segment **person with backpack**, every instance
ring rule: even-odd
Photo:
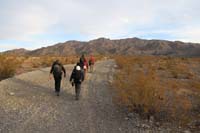
[[[84,67],[85,55],[83,53],[82,56],[80,58],[79,63],[81,64],[79,64],[82,70],[84,69]]]
[[[84,67],[83,65],[84,74],[85,80],[86,78],[86,77],[88,69],[88,62],[86,58],[84,60]]]
[[[84,79],[86,79],[86,75],[88,67],[88,64],[87,59],[86,59],[84,54],[82,54],[82,56],[80,58],[79,64],[84,74]]]
[[[50,78],[51,80],[51,75],[52,73],[55,81],[55,91],[57,95],[58,96],[59,96],[60,90],[60,86],[62,78],[62,72],[64,72],[64,77],[66,77],[66,73],[65,69],[61,63],[58,61],[60,60],[56,60],[52,65],[50,72]]]
[[[79,100],[80,90],[81,92],[81,84],[84,80],[84,75],[82,69],[81,71],[80,63],[77,63],[77,64],[74,68],[72,72],[70,77],[70,81],[73,87],[75,83],[75,89],[76,97],[75,95],[76,100]]]
[[[89,63],[90,71],[91,72],[93,72],[95,60],[93,56],[94,55],[90,55]]]

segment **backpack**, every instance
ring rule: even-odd
[[[89,61],[89,65],[94,65],[94,58],[92,56]]]
[[[61,76],[62,72],[62,68],[61,65],[57,64],[56,63],[53,67],[53,75],[56,76]]]
[[[81,57],[80,60],[80,66],[83,70],[84,62],[84,58]]]
[[[75,83],[77,80],[77,82],[81,82],[82,78],[82,71],[80,70],[75,70],[75,76],[74,74],[75,78],[74,76]]]
[[[92,65],[93,64],[91,59],[90,61],[89,59],[89,65]]]

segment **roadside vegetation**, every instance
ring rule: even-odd
[[[79,60],[79,56],[42,56],[32,57],[34,56],[24,56],[6,55],[0,55],[0,80],[2,80],[13,76],[17,74],[19,74],[30,71],[36,70],[39,68],[50,67],[55,60],[59,59],[60,61],[63,65],[70,64],[74,64],[78,62]],[[104,56],[100,55],[96,55],[95,58],[95,60],[99,60],[103,59]]]
[[[15,74],[16,70],[20,64],[21,63],[20,60],[17,60],[16,57],[12,56],[14,57],[9,57],[1,55],[0,56],[0,80],[11,77]]]
[[[141,117],[149,119],[152,115],[156,121],[170,122],[174,122],[179,125],[183,126],[187,126],[193,122],[198,122],[200,119],[200,58],[185,58],[171,57],[139,56],[119,56],[115,58],[117,65],[117,71],[114,77],[112,87],[115,93],[114,100],[121,106],[128,108],[130,112],[134,112],[139,113]],[[200,128],[195,126],[195,124],[193,124],[194,128]]]

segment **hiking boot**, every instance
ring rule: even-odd
[[[79,97],[76,96],[75,100],[79,100]]]

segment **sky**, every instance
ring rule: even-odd
[[[200,0],[0,0],[0,51],[3,51],[18,48],[25,48],[30,50],[55,44],[56,43],[72,40],[86,41],[103,37],[113,39],[128,38],[137,37],[145,39],[159,39],[175,41],[176,40],[188,42],[195,42],[200,43]]]

